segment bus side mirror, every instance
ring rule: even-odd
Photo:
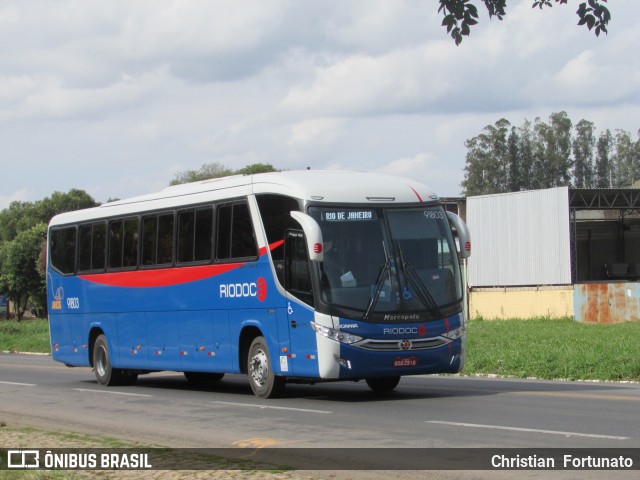
[[[457,215],[452,212],[447,211],[447,215],[450,223],[455,229],[457,233],[459,245],[458,246],[458,254],[460,258],[466,258],[470,257],[471,253],[471,243],[470,234],[467,226],[465,222]]]
[[[291,211],[290,214],[300,224],[305,235],[310,260],[315,261],[323,261],[323,242],[321,229],[317,222],[311,216],[299,211]]]

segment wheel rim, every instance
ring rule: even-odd
[[[269,371],[268,358],[265,351],[259,348],[254,354],[251,359],[249,366],[249,372],[252,379],[254,383],[261,387],[265,385],[267,381],[269,375]]]
[[[107,371],[106,364],[106,352],[103,346],[100,346],[96,352],[96,356],[95,367],[96,371],[100,377],[104,377]]]

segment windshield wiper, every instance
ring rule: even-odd
[[[403,274],[404,282],[405,283],[404,288],[406,290],[411,282],[414,285],[419,298],[422,302],[435,316],[440,317],[441,313],[440,309],[428,289],[423,282],[412,265],[404,260],[403,251],[398,240],[397,246],[400,256],[401,270]],[[403,298],[406,298],[403,291]]]
[[[384,241],[382,241],[383,249],[385,256],[385,263],[381,266],[375,285],[375,290],[370,300],[366,310],[363,316],[363,320],[369,320],[371,311],[377,303],[384,285],[385,278],[389,273],[391,269],[391,262],[389,257],[387,251]]]

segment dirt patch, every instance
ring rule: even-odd
[[[207,479],[268,480],[312,480],[320,478],[331,478],[330,474],[321,477],[301,474],[297,472],[274,472],[266,470],[247,470],[248,466],[234,468],[234,461],[229,459],[213,457],[207,457],[207,465],[211,465],[211,470],[122,470],[82,471],[78,470],[58,472],[62,475],[51,475],[47,472],[0,472],[0,478],[22,479],[41,478],[58,478],[70,480],[84,478],[107,479],[151,479],[155,480],[186,479],[202,480]],[[96,437],[70,432],[52,432],[31,427],[18,427],[0,424],[0,446],[7,449],[82,448],[148,448],[153,446],[129,442],[111,438]]]

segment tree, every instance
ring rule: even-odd
[[[499,193],[508,191],[510,158],[509,157],[509,149],[507,137],[510,129],[510,123],[505,119],[500,119],[493,125],[488,125],[483,129],[483,133],[469,140],[465,144],[468,150],[465,169],[465,177],[461,184],[467,195],[479,195],[491,193]]]
[[[232,175],[234,172],[222,164],[217,162],[207,164],[203,164],[199,170],[188,170],[176,174],[169,184],[171,185],[175,185],[216,178]]]
[[[595,164],[595,175],[594,182],[596,188],[607,188],[612,187],[612,169],[611,171],[610,156],[612,137],[611,133],[608,129],[604,132],[602,132],[597,141],[596,149],[597,149]]]
[[[508,154],[507,152],[509,165],[508,168],[509,175],[508,176],[508,191],[520,191],[523,187],[522,170],[520,166],[521,158],[519,154],[519,147],[520,139],[515,126],[512,126],[507,142]]]
[[[240,174],[248,175],[261,173],[276,172],[277,170],[270,164],[257,163],[258,164],[249,165],[241,169],[235,173]]]
[[[550,119],[550,125],[536,119],[535,130],[538,136],[538,151],[539,155],[538,172],[541,185],[548,187],[554,187],[568,185],[570,181],[571,155],[571,135],[572,123],[565,111],[551,114]]]
[[[265,164],[259,163],[246,166],[239,170],[234,171],[222,164],[214,161],[213,163],[205,164],[198,170],[189,170],[176,174],[169,184],[175,185],[205,180],[239,174],[249,175],[259,173],[271,172],[278,171],[270,164]]]
[[[640,130],[637,141],[633,141],[629,132],[618,130],[614,139],[608,129],[602,133],[596,142],[595,128],[593,123],[583,119],[573,129],[571,120],[565,112],[551,113],[548,124],[537,117],[533,125],[528,119],[519,127],[512,126],[508,120],[500,119],[495,124],[484,127],[481,134],[468,140],[465,144],[467,149],[462,185],[464,195],[479,195],[564,186],[583,188],[630,187],[640,176]]]
[[[18,234],[14,240],[5,243],[0,249],[0,289],[6,292],[14,307],[18,320],[22,319],[26,309],[29,298],[40,307],[44,307],[46,302],[46,282],[37,262],[46,237],[47,225],[42,222],[25,231]]]
[[[573,141],[574,163],[573,174],[574,178],[573,185],[577,188],[590,188],[593,184],[593,150],[595,143],[594,131],[595,127],[593,123],[583,119],[576,124],[575,130],[576,134]]]
[[[51,196],[37,202],[12,202],[7,209],[0,211],[0,292],[7,293],[13,304],[19,319],[23,316],[28,300],[41,311],[46,311],[46,286],[42,264],[46,250],[43,238],[46,233],[47,225],[54,215],[68,211],[97,206],[97,202],[83,190],[71,189],[68,193],[54,192]]]
[[[519,169],[518,177],[520,178],[520,186],[519,190],[528,190],[534,188],[534,144],[532,126],[531,122],[525,119],[524,124],[518,128],[519,133],[518,152],[518,160],[517,164]]]
[[[469,0],[439,0],[439,7],[438,12],[443,14],[442,25],[446,27],[447,31],[458,46],[462,41],[464,36],[468,36],[472,26],[478,24],[478,8]],[[603,5],[608,0],[589,0],[580,4],[576,13],[579,19],[578,25],[585,25],[590,30],[594,29],[595,35],[599,36],[601,32],[607,33],[607,27],[611,18],[608,8]],[[482,0],[488,12],[490,18],[496,17],[500,21],[506,14],[506,0]],[[554,6],[551,0],[532,0],[532,8],[541,8]],[[552,0],[557,4],[566,4],[568,0]]]
[[[614,142],[615,152],[612,156],[612,163],[613,175],[616,184],[622,187],[630,187],[636,180],[640,179],[640,149],[637,148],[640,143],[640,137],[637,142],[633,142],[629,132],[618,130],[616,134]]]
[[[35,206],[38,213],[38,220],[48,223],[52,217],[61,213],[95,207],[99,205],[88,193],[83,190],[77,189],[71,189],[66,193],[55,191],[51,196],[46,198],[39,202],[36,202]]]
[[[33,202],[23,202],[15,201],[10,204],[8,208],[0,211],[0,244],[14,239],[19,233],[27,230],[40,223],[44,223],[48,224],[52,217],[59,213],[93,207],[99,205],[90,195],[83,190],[75,189],[71,189],[68,193],[54,192],[51,196],[39,201]]]

